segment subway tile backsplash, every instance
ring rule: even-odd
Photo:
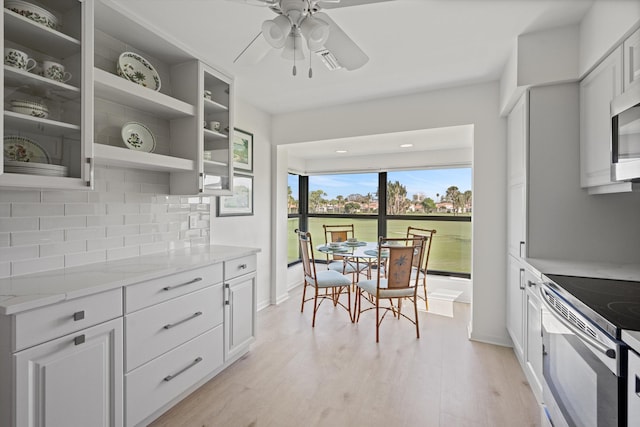
[[[210,232],[210,197],[168,195],[169,180],[168,173],[103,166],[97,166],[95,172],[95,191],[12,190],[0,189],[0,278],[125,258],[185,248],[208,243]],[[189,229],[189,215],[196,215],[196,228]]]

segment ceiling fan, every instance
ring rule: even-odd
[[[353,6],[374,3],[386,0],[233,0],[247,4],[268,7],[278,16],[263,22],[261,30],[233,62],[244,64],[254,64],[258,62],[272,49],[281,49],[283,58],[293,60],[293,76],[297,74],[296,62],[305,58],[304,51],[318,55],[329,70],[345,69],[350,71],[358,69],[367,63],[369,58],[363,50],[322,10],[349,6]],[[312,69],[310,64],[308,77],[312,78]]]

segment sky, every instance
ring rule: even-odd
[[[414,194],[421,192],[435,201],[439,200],[435,194],[445,195],[447,187],[454,185],[461,191],[471,190],[471,168],[453,168],[449,169],[439,169],[408,171],[396,171],[387,173],[387,180],[393,182],[398,181],[407,188],[407,196],[411,199]],[[378,173],[363,173],[359,174],[323,175],[309,176],[309,182],[310,192],[320,189],[327,193],[326,199],[334,199],[339,195],[346,196],[356,193],[364,195],[368,193],[375,194],[377,190],[378,180]],[[288,179],[295,198],[298,191],[297,179]]]

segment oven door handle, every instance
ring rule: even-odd
[[[577,328],[561,315],[557,312],[555,308],[551,306],[545,297],[545,292],[542,286],[539,289],[540,295],[543,302],[550,312],[560,322],[580,339],[608,357],[614,359],[616,358],[616,350],[608,347]]]

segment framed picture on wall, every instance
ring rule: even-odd
[[[253,134],[234,127],[233,146],[233,153],[234,169],[249,173],[253,172]]]
[[[233,180],[233,194],[230,196],[221,196],[218,198],[217,209],[217,217],[233,216],[253,215],[253,176],[245,175],[234,175]]]

